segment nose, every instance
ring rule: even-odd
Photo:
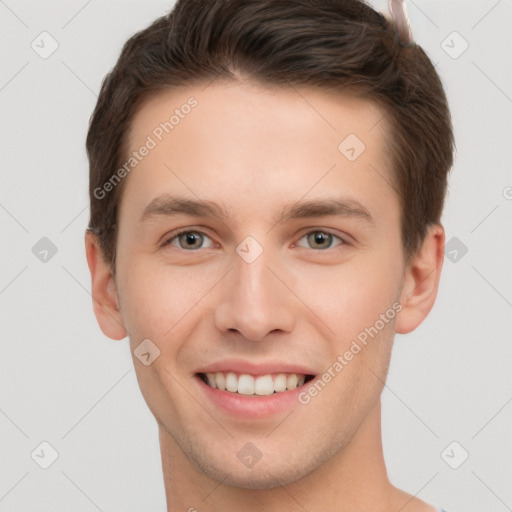
[[[225,334],[236,331],[247,340],[256,341],[262,340],[270,333],[274,331],[292,332],[295,321],[293,305],[295,299],[293,293],[288,286],[285,272],[277,259],[271,255],[270,251],[264,250],[254,261],[249,262],[235,252],[233,268],[222,281],[221,300],[215,310],[215,322],[218,329]]]

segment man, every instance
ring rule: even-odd
[[[387,476],[382,450],[380,396],[387,375],[394,334],[412,332],[424,319],[434,305],[443,261],[444,233],[440,220],[454,145],[449,111],[440,79],[421,47],[399,39],[405,34],[384,17],[359,0],[211,0],[179,0],[172,12],[128,40],[113,71],[105,78],[86,140],[90,166],[91,219],[85,238],[96,317],[104,334],[113,339],[129,338],[140,389],[158,424],[168,511],[319,511],[426,512],[438,509],[393,486]]]

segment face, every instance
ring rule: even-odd
[[[168,444],[167,449],[190,470],[214,479],[244,488],[268,488],[298,480],[340,456],[378,403],[383,381],[388,367],[404,281],[404,263],[400,232],[400,209],[386,155],[382,111],[372,103],[343,94],[311,89],[280,89],[215,81],[211,84],[164,92],[146,102],[134,117],[129,140],[131,151],[155,143],[127,177],[120,206],[115,285],[121,322],[129,333],[132,355],[144,340],[155,358],[147,367],[134,355],[134,364],[141,391]],[[161,126],[177,108],[178,114],[168,134]],[[191,108],[183,108],[192,96],[198,102]]]

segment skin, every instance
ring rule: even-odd
[[[129,142],[132,149],[139,148],[157,125],[194,95],[199,104],[127,176],[120,206],[115,276],[103,256],[93,233],[85,233],[86,253],[91,274],[94,311],[103,333],[114,340],[129,336],[132,354],[143,339],[150,339],[161,351],[150,367],[133,358],[140,389],[158,424],[168,510],[229,511],[371,511],[432,512],[435,508],[393,486],[387,476],[381,442],[381,394],[388,370],[394,334],[411,332],[422,322],[434,305],[443,261],[444,231],[441,225],[431,226],[419,250],[408,263],[404,257],[400,231],[400,206],[385,151],[386,126],[381,108],[363,99],[312,88],[269,88],[246,81],[217,82],[173,90],[151,97],[134,116]],[[308,366],[320,377],[361,333],[397,302],[403,308],[308,404],[294,403],[285,413],[251,421],[235,417],[214,406],[200,390],[193,374],[202,366],[230,357],[259,362],[281,361]],[[373,217],[373,225],[355,216],[319,216],[276,222],[285,203],[344,195],[360,202]],[[140,218],[149,201],[164,193],[211,200],[223,205],[229,214],[225,221],[187,215],[155,215],[142,222]],[[349,133],[357,134],[367,148],[351,163],[337,148]],[[256,260],[249,264],[237,254],[236,247],[250,234],[264,250]],[[250,441],[263,455],[252,468],[243,465],[236,453]],[[176,234],[186,230],[204,232],[191,250]],[[323,243],[308,235],[317,230],[335,235]]]

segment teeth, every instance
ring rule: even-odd
[[[287,388],[288,389],[294,389],[297,387],[298,379],[297,375],[295,374],[292,374],[288,375],[286,380]]]
[[[226,374],[226,389],[227,391],[236,392],[238,391],[238,380],[235,374],[231,372],[230,372]]]
[[[226,381],[225,377],[223,373],[219,373],[215,374],[210,374],[215,376],[216,387],[219,389],[224,390],[226,389]]]
[[[288,390],[293,390],[304,384],[306,376],[301,374],[289,374],[281,373],[273,375],[269,374],[256,377],[246,374],[237,375],[233,372],[218,372],[216,373],[206,373],[206,379],[209,386],[215,388],[245,395],[253,395],[266,396]]]
[[[275,377],[274,382],[274,390],[277,392],[282,392],[286,390],[287,379],[285,374],[280,374]]]
[[[255,391],[255,380],[249,375],[241,375],[238,379],[238,393],[246,395],[253,395]]]
[[[273,380],[271,375],[267,375],[258,377],[254,381],[254,391],[256,395],[263,395],[261,396],[273,394],[274,390],[274,385]],[[243,376],[241,376],[240,379],[241,380]],[[248,377],[251,379],[252,381],[252,377]]]
[[[209,373],[206,374],[206,375],[208,383],[211,387],[216,388],[216,379],[215,374]]]

